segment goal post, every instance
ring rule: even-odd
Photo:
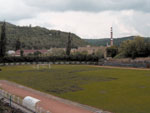
[[[41,69],[51,69],[51,64],[34,64],[33,67],[34,68],[38,70]]]

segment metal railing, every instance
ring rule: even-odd
[[[51,112],[47,110],[46,110],[38,105],[35,106],[35,111],[32,110],[28,108],[25,108],[27,107],[23,105],[23,99],[18,96],[12,94],[2,89],[0,89],[0,96],[8,100],[6,101],[8,102],[10,106],[16,107],[17,106],[13,104],[17,104],[22,111],[22,107],[24,109],[26,109],[26,111],[30,111],[32,113],[53,113]]]

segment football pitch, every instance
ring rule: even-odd
[[[110,68],[98,67],[94,66],[82,65],[51,65],[50,69],[46,67],[41,67],[38,69],[31,65],[27,65],[23,66],[10,66],[0,67],[2,70],[0,73],[0,80],[7,80],[11,81],[30,87],[34,89],[54,95],[73,101],[91,106],[116,113],[150,113],[150,70],[140,70],[130,69]]]

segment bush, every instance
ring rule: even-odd
[[[80,62],[85,61],[94,61],[94,62],[99,60],[99,58],[97,56],[93,55],[71,55],[69,56],[52,56],[46,57],[32,56],[16,57],[5,57],[1,59],[0,58],[0,63],[4,63],[8,62],[6,63],[19,62],[32,62],[30,63],[35,62],[48,62],[63,61],[82,61]]]
[[[109,57],[113,57],[112,58],[116,56],[118,53],[118,48],[115,46],[110,46],[112,47],[109,47],[106,49],[108,58]]]
[[[149,63],[145,65],[147,66],[145,67],[150,68],[150,63]]]
[[[150,46],[149,42],[147,42],[143,39],[145,38],[139,37],[135,37],[135,39],[133,40],[128,40],[123,42],[120,47],[120,53],[123,53],[125,57],[129,57],[135,59],[137,57],[148,57],[150,54]]]
[[[116,59],[125,58],[124,54],[122,53],[117,54],[114,58]]]

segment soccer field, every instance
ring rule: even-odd
[[[39,68],[39,70],[35,68],[31,65],[24,66],[12,66],[0,67],[2,70],[0,73],[0,79],[9,80],[41,91],[67,99],[98,108],[116,113],[150,113],[150,70],[139,70],[106,68],[90,66],[82,65],[51,65],[51,69],[47,68]]]

